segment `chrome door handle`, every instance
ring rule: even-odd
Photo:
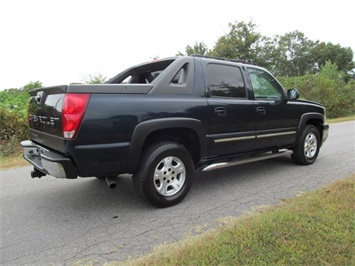
[[[256,109],[257,113],[262,114],[262,115],[266,114],[266,108],[264,107],[257,107]]]
[[[226,108],[224,107],[216,107],[214,110],[215,113],[220,116],[226,116],[227,112]]]

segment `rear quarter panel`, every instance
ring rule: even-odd
[[[206,99],[202,97],[191,97],[191,95],[171,95],[167,96],[151,95],[137,95],[93,94],[89,103],[81,126],[76,139],[67,142],[67,152],[71,154],[81,176],[89,176],[93,173],[107,175],[128,172],[128,157],[131,139],[135,128],[139,123],[147,120],[170,117],[183,117],[194,118],[201,121],[206,127],[205,129],[207,133],[208,127],[207,106]]]

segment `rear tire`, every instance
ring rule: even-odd
[[[320,146],[320,135],[318,130],[315,126],[311,125],[306,125],[302,133],[297,138],[295,147],[293,151],[294,152],[291,156],[294,162],[301,165],[306,165],[313,164],[317,158],[319,152]]]
[[[188,151],[180,144],[172,142],[160,142],[151,145],[145,149],[140,160],[140,164],[137,171],[133,176],[134,187],[139,196],[151,204],[157,207],[167,207],[175,205],[182,201],[185,197],[190,189],[193,181],[194,167],[192,159]]]

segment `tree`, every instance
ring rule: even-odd
[[[275,63],[280,56],[280,54],[278,48],[278,36],[270,37],[263,36],[260,41],[259,46],[259,52],[255,61],[257,62],[254,62],[260,66],[261,66],[266,68],[273,73],[277,73],[277,69]]]
[[[23,91],[27,91],[27,92],[34,89],[41,88],[43,87],[43,83],[39,81],[32,82],[31,80],[31,82],[25,85],[22,89]]]
[[[302,32],[298,31],[293,31],[286,34],[282,36],[276,35],[268,44],[267,42],[267,47],[263,47],[264,50],[269,49],[272,54],[268,56],[273,59],[273,69],[275,74],[281,76],[299,76],[311,73],[314,71],[314,61],[311,52],[313,47],[318,43],[308,39]],[[268,47],[272,45],[272,48]]]
[[[317,78],[316,87],[312,89],[313,98],[320,102],[326,107],[327,113],[329,117],[338,117],[345,116],[351,114],[354,109],[354,88],[352,88],[345,83],[342,76],[342,72],[338,72],[338,66],[330,61],[326,61],[324,65],[316,76]]]
[[[3,91],[0,92],[0,108],[4,108],[8,110],[8,111],[15,112],[20,116],[26,117],[27,115],[28,102],[30,98],[29,91],[35,89],[43,87],[43,83],[39,81],[33,82],[32,81],[27,84],[21,88],[17,89],[18,88],[7,89]]]
[[[260,52],[260,43],[262,39],[262,35],[256,31],[257,26],[251,20],[248,23],[242,22],[229,23],[229,32],[223,36],[218,39],[215,46],[211,51],[211,55],[221,57],[229,58],[234,59],[238,58],[246,60],[257,63],[258,59],[258,55]]]
[[[348,74],[350,78],[355,80],[355,68],[351,70],[346,73]]]
[[[353,59],[353,50],[349,47],[345,48],[340,46],[308,39],[302,32],[298,31],[289,32],[283,35],[277,35],[270,37],[263,36],[256,30],[257,26],[253,21],[245,22],[228,23],[229,32],[219,38],[212,50],[208,50],[207,46],[202,42],[196,42],[193,46],[187,45],[185,49],[185,53],[180,52],[176,55],[189,55],[194,54],[209,55],[226,58],[235,59],[240,58],[266,68],[274,74],[278,76],[285,76],[292,77],[318,73],[328,60],[337,65],[339,70],[348,73],[347,76],[344,76],[345,81],[355,77],[351,71],[355,66]]]
[[[301,97],[305,99],[322,103],[326,107],[327,117],[332,118],[345,116],[353,114],[354,107],[355,87],[355,80],[344,81],[344,72],[338,70],[337,65],[330,62],[331,61],[327,61],[321,68],[319,72],[315,74],[310,74],[302,76],[284,77],[280,77],[279,80],[285,88],[290,88],[295,87],[300,90]]]
[[[108,78],[101,73],[93,73],[95,74],[91,74],[86,77],[83,78],[82,81],[87,84],[100,84],[104,83],[107,79]]]
[[[339,70],[342,71],[347,72],[354,68],[355,66],[353,59],[353,50],[349,47],[341,47],[339,44],[335,45],[329,42],[327,43],[321,42],[314,47],[311,52],[315,63],[318,69],[321,69],[325,64],[327,60],[328,60],[337,65]]]
[[[208,49],[207,45],[203,42],[196,42],[193,46],[187,45],[185,48],[185,54],[179,51],[177,54],[177,56],[189,55],[196,54],[203,55],[207,55],[208,53]]]

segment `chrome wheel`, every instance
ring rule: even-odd
[[[310,132],[306,135],[306,137],[304,143],[304,153],[306,157],[306,158],[311,159],[316,155],[317,151],[317,138],[314,133]]]
[[[172,196],[178,193],[184,185],[186,177],[186,171],[184,163],[180,159],[176,157],[169,156],[165,158],[160,161],[155,169],[154,174],[154,186],[158,193],[164,196]]]
[[[183,200],[192,186],[194,173],[194,163],[188,150],[180,144],[166,141],[154,143],[145,148],[145,149],[141,156],[141,162],[136,172],[133,177],[134,186],[139,196],[143,199],[157,207],[169,207],[177,204]]]

